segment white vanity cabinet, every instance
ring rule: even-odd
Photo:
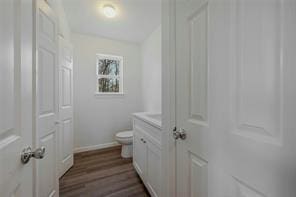
[[[153,122],[149,122],[142,113],[134,114],[133,125],[134,133],[134,137],[133,146],[134,144],[133,153],[133,164],[137,172],[146,186],[151,196],[160,196],[161,186],[161,143],[161,135],[160,124],[153,124]],[[143,115],[143,117],[138,115]]]

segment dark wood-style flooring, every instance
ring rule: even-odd
[[[132,159],[124,159],[120,157],[121,146],[110,148],[74,154],[74,165],[60,180],[60,196],[63,197],[126,197],[148,197],[149,195],[147,191],[132,165]]]

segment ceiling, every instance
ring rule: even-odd
[[[67,18],[72,32],[93,35],[118,40],[140,43],[161,24],[161,0],[63,0],[63,3]],[[118,13],[116,17],[110,18],[105,17],[102,12],[102,7],[107,4],[114,6]]]

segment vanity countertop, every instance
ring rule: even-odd
[[[149,124],[150,124],[160,129],[161,129],[162,124],[161,117],[162,119],[161,114],[161,113],[144,112],[140,112],[138,113],[134,113],[133,116],[146,122]]]

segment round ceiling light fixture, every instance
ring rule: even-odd
[[[116,12],[115,8],[111,5],[104,5],[103,8],[103,12],[106,17],[111,18],[115,17],[117,13]]]

